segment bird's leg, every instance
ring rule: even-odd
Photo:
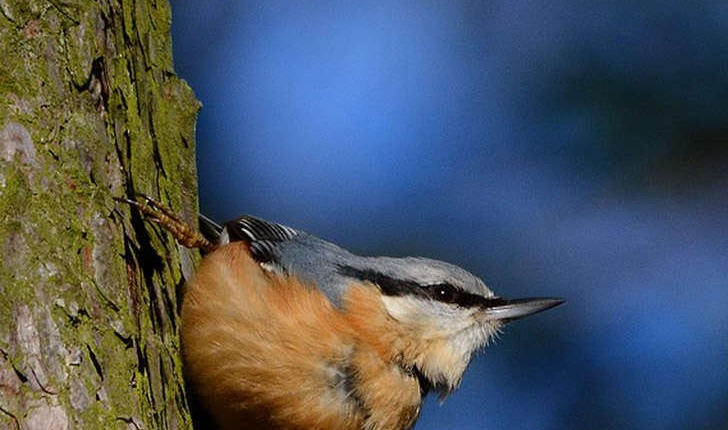
[[[192,226],[176,214],[169,208],[149,197],[145,195],[138,195],[137,199],[119,198],[113,198],[120,202],[126,203],[137,209],[143,216],[149,220],[157,223],[172,234],[179,243],[188,248],[200,248],[207,252],[215,250],[217,246],[204,237],[197,228]]]

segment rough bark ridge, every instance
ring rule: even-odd
[[[157,197],[192,220],[197,213],[194,137],[195,116],[199,106],[188,86],[173,73],[170,35],[170,11],[167,0],[0,0],[0,289],[0,429],[168,429],[191,428],[181,372],[177,326],[179,290],[197,255],[181,251],[168,235],[144,223],[126,207],[116,204],[111,197],[140,192]]]

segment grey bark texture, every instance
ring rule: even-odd
[[[197,189],[194,150],[194,124],[199,105],[189,87],[173,71],[170,31],[171,16],[168,0],[0,0],[0,254],[0,429],[54,430],[79,429],[188,429],[192,427],[183,384],[177,327],[181,288],[199,254],[181,249],[170,236],[140,219],[130,208],[112,199],[140,192],[157,198],[191,221],[197,218]]]

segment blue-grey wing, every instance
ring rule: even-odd
[[[343,293],[351,280],[340,273],[340,267],[348,265],[360,258],[333,244],[299,230],[251,216],[247,215],[225,223],[220,235],[220,244],[239,241],[247,243],[252,257],[265,269],[296,276],[304,282],[315,285],[335,306],[340,306]]]

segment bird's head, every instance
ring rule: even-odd
[[[474,352],[486,345],[506,322],[540,312],[563,303],[562,299],[546,298],[534,298],[510,300],[498,297],[477,277],[462,268],[441,261],[413,257],[403,258],[376,257],[365,259],[354,266],[341,266],[339,274],[362,281],[368,281],[378,287],[385,310],[397,323],[399,332],[406,336],[405,348],[401,352],[402,364],[415,370],[424,383],[444,397],[458,386]]]

